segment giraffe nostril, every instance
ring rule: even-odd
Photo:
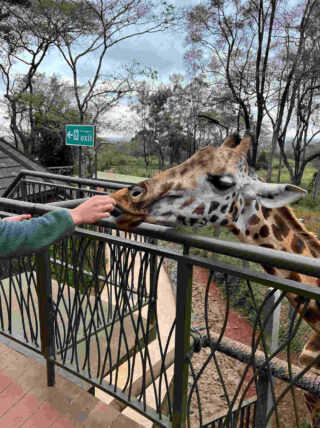
[[[139,186],[135,186],[131,191],[131,196],[134,197],[140,196],[144,191],[144,189],[143,188]]]

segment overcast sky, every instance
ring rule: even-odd
[[[184,72],[183,56],[185,51],[185,34],[181,31],[171,31],[152,34],[147,34],[127,40],[115,46],[109,50],[104,60],[104,70],[114,70],[126,63],[134,61],[138,61],[142,66],[149,67],[158,72],[160,81],[167,81],[169,76],[174,73]],[[56,50],[52,50],[41,64],[40,71],[49,74],[55,73],[63,77],[71,77],[71,73],[61,56]],[[178,7],[189,7],[198,3],[198,0],[171,0],[171,3]],[[85,81],[92,77],[92,72],[90,75],[90,65],[88,62],[80,71],[80,76],[81,80]]]
[[[185,70],[183,58],[185,50],[185,33],[181,31],[170,31],[144,35],[127,40],[117,45],[112,49],[109,50],[104,60],[103,71],[105,72],[119,69],[122,65],[127,64],[133,61],[138,61],[143,67],[149,67],[158,72],[158,80],[167,82],[170,75],[174,73],[184,73]],[[60,54],[57,49],[52,49],[47,55],[41,64],[38,71],[49,75],[56,74],[63,79],[72,78],[72,73]],[[88,59],[79,71],[78,76],[83,83],[87,82],[92,76],[92,72],[90,72],[90,60]],[[177,7],[189,7],[198,3],[200,0],[170,0]],[[122,104],[118,109],[115,109],[114,114],[118,116],[129,112],[127,106]],[[7,127],[8,123],[4,118],[6,112],[0,107],[0,125]],[[15,70],[20,73],[25,72],[24,67],[18,64]],[[0,95],[4,94],[1,87],[0,86]]]

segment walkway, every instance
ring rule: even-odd
[[[100,401],[76,385],[60,375],[56,373],[56,386],[47,388],[46,381],[46,366],[0,343],[0,426],[8,428],[45,428],[49,427],[56,428],[73,428],[77,427],[94,428],[139,428],[140,425],[106,404]]]

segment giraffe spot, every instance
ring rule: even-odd
[[[162,195],[168,192],[168,190],[172,189],[172,188],[174,184],[173,182],[167,182],[163,184],[162,183],[160,190],[160,194]]]
[[[226,219],[222,220],[223,221],[219,224],[222,226],[226,226],[228,223],[228,219]]]
[[[271,209],[269,208],[265,208],[267,207],[262,206],[261,211],[262,209],[262,213],[265,219],[267,220],[270,215]]]
[[[190,218],[190,225],[193,226],[197,221],[198,220],[194,218]]]
[[[247,237],[250,233],[250,232],[247,228],[245,232],[245,233]]]
[[[210,213],[218,208],[220,204],[218,202],[214,201],[213,200],[210,204],[209,211],[208,210],[209,215]]]
[[[304,315],[304,319],[305,319],[310,322],[320,321],[320,313],[310,308],[309,308],[305,311]]]
[[[255,207],[256,211],[259,211],[259,205],[257,201],[255,203]]]
[[[214,215],[210,218],[210,222],[215,223],[218,219],[219,217],[215,215]]]
[[[257,240],[259,237],[258,233],[255,233],[253,237],[254,240]]]
[[[240,230],[236,228],[234,228],[230,231],[235,235],[238,235],[240,232]]]
[[[301,254],[304,250],[306,246],[305,245],[304,241],[295,235],[291,243],[291,249],[292,249],[294,253]]]
[[[194,209],[193,214],[200,215],[200,216],[204,214],[205,206],[203,203],[201,204],[197,207]]]
[[[222,206],[221,211],[220,209],[221,213],[225,214],[226,211],[228,207],[227,203],[226,205]]]
[[[271,229],[272,227],[273,234],[276,239],[280,241],[284,240],[283,239],[281,232],[277,226],[273,224],[272,223]]]
[[[190,196],[179,208],[180,209],[182,209],[190,205],[194,202],[195,198],[194,196]]]
[[[232,202],[231,206],[230,207],[229,212],[230,214],[233,210],[235,205],[235,202]]]
[[[182,176],[186,174],[189,170],[189,168],[188,167],[184,167],[180,172],[181,177]]]
[[[251,226],[258,224],[260,220],[258,216],[255,214],[254,214],[249,218],[248,223]]]
[[[179,215],[177,218],[177,220],[183,224],[183,225],[187,225],[186,220],[187,219],[183,216]]]
[[[289,233],[290,230],[289,227],[279,215],[275,214],[274,218],[277,226],[281,232],[284,237],[287,237]]]
[[[266,238],[269,234],[269,227],[266,225],[265,225],[261,227],[259,232],[261,237],[264,238]]]
[[[275,249],[275,247],[271,244],[260,244],[259,246],[266,248]]]
[[[244,207],[241,211],[241,215],[243,215],[246,211],[246,210]]]
[[[313,257],[314,258],[318,258],[319,254],[311,247],[309,247],[310,252]]]
[[[232,221],[236,222],[238,219],[239,215],[239,211],[237,205],[234,210],[233,216],[232,217]]]
[[[301,282],[301,278],[299,274],[295,272],[290,272],[290,273],[287,277],[287,279],[297,281],[297,282]]]
[[[316,334],[312,336],[312,337],[308,342],[306,346],[306,349],[309,350],[314,350],[319,351],[320,349],[320,337]]]
[[[273,275],[277,274],[276,273],[276,269],[274,267],[270,266],[262,266],[267,273]]]

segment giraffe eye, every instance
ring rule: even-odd
[[[131,196],[133,197],[137,197],[141,195],[144,191],[144,189],[143,188],[139,186],[135,186],[131,191]]]
[[[236,184],[235,181],[234,177],[230,174],[222,175],[217,175],[209,173],[207,175],[207,180],[214,185],[217,189],[221,191],[225,191],[232,188]]]

